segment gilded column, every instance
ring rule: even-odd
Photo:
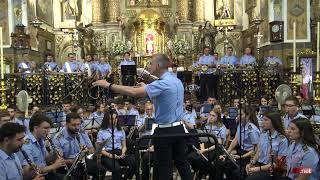
[[[204,0],[198,0],[194,1],[195,5],[194,3],[194,9],[195,13],[194,11],[195,16],[193,17],[196,19],[193,19],[197,22],[198,21],[204,21]]]
[[[188,1],[189,0],[178,0],[177,3],[177,12],[179,12],[181,22],[187,22],[189,17]]]
[[[101,0],[92,0],[92,22],[95,23],[101,23],[103,22],[102,7]]]
[[[120,15],[120,11],[119,0],[108,0],[107,3],[108,3],[107,8],[108,6],[107,11],[107,16],[108,22],[117,22],[117,19]]]

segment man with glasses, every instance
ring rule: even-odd
[[[299,112],[299,102],[297,98],[293,96],[289,96],[285,101],[285,110],[286,114],[283,119],[284,126],[285,130],[286,128],[287,130],[291,121],[299,118],[303,118],[308,119],[304,115]]]

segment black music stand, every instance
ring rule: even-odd
[[[155,123],[155,119],[153,118],[146,118],[145,121],[146,128],[144,129],[147,131],[151,131],[152,129],[152,125]]]
[[[136,76],[137,74],[136,65],[121,65],[121,75],[124,76]]]
[[[192,71],[178,71],[177,74],[177,78],[181,80],[182,82],[187,83],[187,84],[192,83]]]
[[[229,118],[232,119],[236,119],[236,118],[238,115],[238,108],[236,107],[229,107],[228,110]]]
[[[118,115],[117,118],[121,126],[135,126],[136,115]]]

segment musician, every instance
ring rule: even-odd
[[[197,115],[195,110],[192,105],[190,100],[185,100],[184,116],[183,120],[184,118],[184,123],[188,129],[193,129],[195,127]]]
[[[283,63],[282,64],[282,60],[279,57],[275,56],[274,55],[274,51],[272,50],[269,51],[269,56],[265,57],[265,62],[266,66],[271,67],[271,68],[274,67],[279,67],[279,66],[281,67]]]
[[[92,59],[91,55],[87,54],[85,57],[85,61],[86,62],[82,63],[80,70],[82,72],[86,72],[88,77],[90,77],[95,73],[97,68],[95,63],[92,60]]]
[[[0,127],[4,124],[8,122],[10,122],[10,114],[6,111],[0,111]]]
[[[261,133],[259,143],[253,158],[250,163],[246,166],[246,170],[247,174],[253,177],[266,173],[268,174],[271,167],[273,172],[278,174],[283,172],[283,167],[278,166],[285,166],[285,160],[287,153],[289,143],[287,137],[286,139],[284,128],[281,122],[281,117],[279,113],[272,113],[268,112],[263,117],[263,132]],[[271,153],[273,157],[273,161],[271,158]],[[272,146],[272,152],[270,151]]]
[[[97,143],[101,143],[107,140],[107,142],[102,151],[102,156],[101,161],[103,166],[112,172],[112,180],[128,179],[132,179],[135,172],[135,161],[133,155],[126,155],[127,148],[126,145],[126,137],[125,133],[121,128],[117,120],[117,115],[116,111],[106,111],[105,115],[102,122],[100,129],[97,136]],[[124,178],[121,178],[120,169],[120,165],[129,166],[129,169],[125,173]],[[113,155],[112,131],[114,135],[114,153]],[[115,166],[113,166],[113,158],[115,158]],[[112,130],[112,124],[114,127],[114,133]]]
[[[120,62],[119,66],[121,70],[121,68],[122,66],[127,65],[135,65],[135,62],[132,60],[129,52],[125,52],[123,57],[124,59]],[[135,82],[134,83],[135,79],[134,76],[126,75],[121,75],[122,79],[122,84],[126,86],[133,86]]]
[[[173,76],[177,77],[177,66],[178,65],[174,64],[172,66],[172,72],[171,72]]]
[[[209,97],[217,97],[217,89],[216,84],[217,79],[213,74],[213,67],[215,67],[217,63],[217,59],[216,61],[213,56],[210,53],[211,50],[210,47],[204,47],[203,51],[204,55],[199,58],[198,64],[198,68],[201,68],[200,81],[200,93],[201,97],[200,100],[203,101]],[[206,71],[204,67],[208,68],[207,69]]]
[[[29,123],[30,119],[29,118],[21,117],[17,118],[16,115],[16,110],[13,106],[9,106],[8,108],[7,106],[7,111],[10,115],[10,122],[18,123],[18,124],[22,125],[26,128],[26,132],[27,134],[30,133],[29,127]]]
[[[80,130],[81,123],[81,119],[79,115],[76,113],[69,113],[66,117],[66,124],[64,128],[54,136],[53,141],[54,146],[56,147],[58,151],[60,151],[62,157],[65,161],[65,162],[69,167],[73,163],[76,157],[82,148],[85,148],[84,152],[93,153],[94,149],[89,137],[85,132],[85,131]],[[86,164],[88,172],[94,176],[95,177],[99,176],[98,175],[98,168],[96,167],[96,163],[91,164],[90,162],[90,164]],[[78,177],[78,178],[83,176],[84,174],[82,167],[79,169],[75,171],[78,171],[74,173],[74,176]],[[58,172],[65,173],[66,173],[64,169],[60,168]],[[80,165],[84,166],[86,165],[82,164]]]
[[[225,56],[221,58],[220,65],[222,68],[226,68],[230,66],[231,66],[235,67],[237,64],[237,56],[236,58],[233,54],[233,49],[232,47],[228,47],[227,50],[227,52]]]
[[[268,106],[268,101],[267,97],[264,97],[264,96],[260,98],[260,105],[263,106]]]
[[[256,64],[256,59],[252,54],[252,49],[250,47],[246,47],[248,48],[245,48],[245,54],[240,58],[240,62],[239,64],[240,68],[244,68],[248,66],[255,66]]]
[[[146,139],[146,140],[141,142],[140,147],[141,147],[147,150],[146,151],[145,153],[142,153],[142,180],[149,180],[150,174],[150,167],[154,160],[154,147],[151,142],[150,140]],[[154,118],[153,104],[147,103],[145,105],[145,112],[142,116],[141,114],[137,122],[138,129],[140,133],[140,137],[147,135],[151,135],[151,130],[146,130],[146,119],[149,118]]]
[[[59,67],[57,63],[54,61],[53,56],[52,54],[47,54],[46,57],[46,62],[44,64],[44,69],[45,69],[50,72],[55,72],[59,71]]]
[[[216,102],[217,102],[215,98],[211,97],[208,97],[207,100],[207,102],[203,104],[203,105],[200,110],[200,116],[202,121],[205,122],[207,121],[209,114],[209,112],[213,109]]]
[[[71,106],[71,101],[67,100],[64,100],[62,106],[62,112],[63,110],[62,115],[62,119],[65,123],[66,119],[67,113],[68,115],[71,111],[70,112]]]
[[[219,58],[219,53],[218,52],[214,52],[213,55],[214,59],[217,61],[217,65],[218,65],[220,61]]]
[[[215,148],[216,145],[208,142],[207,144],[201,143],[200,146],[199,152],[203,155],[209,160],[205,162],[202,156],[195,152],[189,154],[188,160],[194,171],[200,171],[198,176],[197,176],[200,180],[203,175],[204,174],[210,172],[210,176],[214,175],[213,174],[213,172],[212,165],[208,162],[211,162],[216,158],[218,157],[219,153]],[[210,112],[208,121],[204,128],[204,132],[212,134],[216,137],[217,137],[219,144],[224,144],[226,143],[227,135],[227,130],[222,121],[221,116],[221,115],[217,109],[214,109],[210,111]],[[220,172],[215,172],[218,173]]]
[[[24,130],[25,132],[25,127],[16,123],[9,122],[5,124],[0,128],[0,179],[3,180],[20,180],[24,178],[28,172],[24,172],[22,168],[23,165],[27,165],[20,161],[18,157],[17,153],[21,148],[24,142],[24,136],[25,138]],[[39,175],[34,178],[34,180],[43,180],[45,179],[41,176],[43,175]]]
[[[100,58],[100,62],[101,63],[97,64],[97,71],[99,74],[99,79],[102,79],[109,78],[112,72],[112,68],[107,58],[109,56],[104,57],[106,56],[101,56]]]
[[[31,162],[35,164],[41,174],[45,174],[45,178],[54,180],[55,178],[62,179],[63,176],[52,172],[61,167],[64,167],[66,164],[62,158],[56,157],[55,161],[50,165],[46,164],[46,159],[50,156],[54,156],[54,152],[48,153],[45,147],[45,140],[49,133],[50,129],[51,121],[48,117],[41,113],[37,113],[31,117],[29,126],[31,133],[26,135],[24,143],[21,149],[26,152],[27,156]],[[25,164],[27,164],[27,159],[20,155],[21,160],[25,161]],[[23,168],[33,168],[29,166]]]
[[[69,53],[68,55],[68,59],[64,64],[61,70],[59,71],[70,73],[74,72],[78,72],[80,67],[81,67],[81,64],[78,62],[76,62],[76,54],[74,53]]]
[[[89,116],[89,119],[93,119],[94,117],[94,120],[98,121],[100,125],[102,122],[102,120],[104,116],[104,114],[106,110],[105,104],[101,102],[98,102],[95,106],[94,112]]]
[[[240,106],[240,99],[234,99],[233,102],[233,107],[235,107],[239,108]]]
[[[283,119],[284,127],[286,129],[288,129],[289,125],[292,120],[300,118],[303,118],[308,119],[304,115],[299,112],[299,102],[297,98],[293,96],[290,96],[285,99],[285,111],[286,113]]]
[[[135,115],[137,119],[139,117],[139,113],[137,109],[135,109],[133,104],[133,100],[126,100],[124,103],[125,116],[126,115]]]
[[[36,112],[40,112],[40,108],[38,106],[34,106],[31,108],[31,112],[29,113],[31,113],[30,117],[32,117]]]
[[[241,163],[242,161],[242,168],[245,168],[246,164],[250,163],[250,158],[255,149],[257,149],[257,144],[258,146],[259,140],[260,132],[258,127],[256,117],[254,111],[250,108],[248,107],[242,110],[241,111],[241,122],[239,122],[240,120],[240,112],[237,118],[237,120],[239,123],[236,133],[235,137],[232,141],[227,151],[232,154],[235,159],[238,160],[240,159],[240,153],[242,157]],[[239,169],[233,170],[235,169],[231,168],[233,164],[231,164],[227,160],[227,162],[219,164],[220,168],[224,171],[227,177],[227,179],[240,179],[239,174]],[[225,158],[221,157],[219,157],[223,160]],[[245,169],[241,169],[242,172]],[[240,130],[240,125],[241,127],[241,133]],[[241,137],[241,143],[240,140],[240,135]]]
[[[157,76],[160,79],[147,85],[140,83],[138,87],[123,86],[111,84],[109,82],[102,80],[97,81],[92,85],[108,88],[114,92],[135,97],[149,97],[153,102],[155,106],[155,120],[158,125],[154,132],[154,135],[172,135],[178,133],[185,133],[185,131],[181,121],[183,117],[183,102],[184,88],[181,81],[169,73],[168,70],[169,58],[164,54],[155,54],[152,58],[149,68],[149,72],[153,75]],[[186,159],[185,150],[185,139],[177,137],[173,137],[171,138],[166,138],[154,139],[155,161],[154,177],[163,180],[168,180],[172,179],[173,170],[172,161],[173,159],[180,175],[185,180],[191,180],[191,172]]]
[[[10,117],[10,121],[13,122],[17,121],[16,114],[16,108],[12,106],[8,106],[6,110],[9,114]]]
[[[22,55],[22,59],[18,65],[18,68],[19,72],[26,73],[30,73],[34,71],[36,67],[36,63],[34,61],[30,61],[29,54],[27,53],[23,53]]]

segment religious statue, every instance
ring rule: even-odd
[[[217,8],[217,13],[216,15],[218,19],[228,19],[233,18],[233,15],[229,5],[227,4],[229,3],[224,0],[221,1],[223,2],[218,3],[221,5],[219,6],[220,5],[216,6],[220,8]]]
[[[62,4],[64,15],[64,17],[67,19],[71,17],[76,17],[78,16],[80,11],[79,12],[78,4],[78,0],[60,0],[60,4],[61,2]]]
[[[180,25],[181,24],[180,21],[180,17],[178,12],[175,13],[175,18],[174,22],[176,25]]]
[[[170,50],[174,49],[173,48],[173,43],[171,39],[167,42],[167,48]]]
[[[203,49],[203,47],[208,46],[212,48],[213,49],[215,49],[215,38],[217,34],[217,30],[212,25],[209,21],[206,21],[203,27],[201,24],[198,28],[200,38],[199,36],[199,49]]]
[[[118,19],[117,20],[119,24],[119,28],[123,27],[125,22],[126,18],[125,14],[121,14],[121,16],[116,18]]]

